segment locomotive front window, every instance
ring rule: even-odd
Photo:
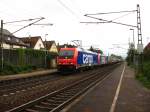
[[[74,51],[72,50],[63,50],[59,52],[59,57],[64,58],[72,58],[74,54]]]

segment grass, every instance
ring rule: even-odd
[[[143,64],[143,73],[142,74],[138,74],[136,78],[142,83],[142,86],[143,84],[146,88],[150,89],[150,61],[145,61]]]
[[[138,75],[136,78],[141,82],[143,86],[149,89],[150,89],[150,80],[142,74],[143,75]]]

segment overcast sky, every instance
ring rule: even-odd
[[[50,40],[54,40],[61,43],[70,43],[71,40],[82,40],[83,47],[88,48],[92,45],[97,48],[102,49],[106,54],[113,53],[122,55],[126,55],[127,50],[129,41],[132,42],[132,35],[133,35],[131,30],[128,30],[133,27],[119,25],[111,23],[101,24],[85,24],[79,22],[94,21],[98,22],[100,21],[85,17],[84,14],[90,14],[110,12],[119,11],[125,11],[136,10],[136,5],[139,4],[141,12],[142,34],[143,38],[143,43],[145,46],[149,40],[150,42],[150,32],[149,28],[150,24],[150,20],[149,11],[150,9],[148,0],[0,0],[0,19],[2,19],[6,22],[12,21],[29,19],[41,17],[45,17],[45,19],[37,23],[52,23],[54,26],[38,26],[33,25],[22,30],[13,35],[21,37],[32,35],[30,36],[42,36],[42,39]],[[110,20],[116,19],[116,21],[136,26],[137,22],[136,12],[128,14],[128,13],[101,15],[96,16],[94,17]],[[19,22],[21,23],[5,24],[4,28],[10,30],[8,31],[13,32],[26,25],[31,22]],[[137,31],[135,28],[135,39],[137,45]],[[119,44],[119,49],[115,44]],[[116,18],[120,17],[122,16],[122,18],[117,19]]]

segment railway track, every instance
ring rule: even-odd
[[[119,65],[115,65],[108,68],[109,69],[104,69],[100,74],[100,72],[96,72],[91,75],[87,75],[89,76],[85,78],[80,80],[80,81],[74,83],[63,88],[48,94],[37,99],[29,102],[27,103],[12,109],[7,111],[8,112],[57,112],[64,108],[67,105],[76,98],[80,95],[82,94],[95,84],[100,81],[110,73],[113,69]]]
[[[37,77],[33,77],[20,79],[7,81],[7,84],[6,82],[4,83],[1,82],[0,84],[3,84],[1,85],[0,86],[0,96],[8,96],[10,94],[14,94],[19,91],[25,91],[29,89],[30,91],[33,88],[35,88],[39,86],[45,85],[49,83],[54,81],[58,81],[64,79],[65,77],[69,77],[65,75],[61,75],[57,73],[54,73],[50,75],[45,75],[42,77],[43,76],[38,77],[37,75]],[[10,83],[10,84],[8,83],[9,81]],[[77,77],[77,74],[76,75]]]
[[[56,80],[61,77],[64,77],[62,76],[61,76],[56,73],[51,73],[53,74],[49,74],[42,76],[30,77],[18,79],[13,80],[1,81],[0,84],[0,96],[7,94],[12,93],[14,92],[22,89],[23,90],[29,87],[36,87],[37,85],[41,85],[46,83],[50,80]]]

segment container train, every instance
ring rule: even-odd
[[[99,53],[94,52],[79,48],[61,48],[59,54],[59,56],[57,58],[57,63],[58,71],[63,71],[74,70],[78,70],[87,68],[91,68],[95,66],[104,65],[110,63],[109,57],[104,55],[102,55]]]

